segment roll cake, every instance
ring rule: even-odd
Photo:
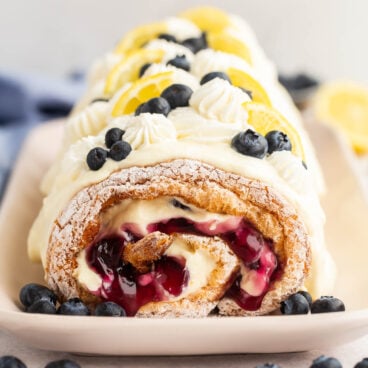
[[[113,301],[121,305],[130,317],[204,317],[214,313],[225,316],[254,316],[272,313],[290,295],[303,288],[315,295],[330,293],[336,270],[323,242],[324,215],[318,199],[324,188],[322,176],[311,144],[296,110],[287,94],[278,83],[275,68],[260,48],[252,32],[242,19],[213,8],[195,8],[161,22],[141,26],[127,33],[113,51],[93,64],[89,74],[87,90],[66,122],[61,152],[44,179],[41,188],[45,196],[42,208],[29,234],[28,249],[31,260],[42,262],[47,284],[64,300],[77,296],[92,308],[101,301]]]

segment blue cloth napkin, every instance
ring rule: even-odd
[[[12,166],[23,141],[29,130],[37,124],[57,118],[67,116],[75,102],[81,94],[84,88],[83,74],[76,74],[64,79],[47,77],[39,75],[0,70],[0,199],[4,191],[7,180],[11,171]]]

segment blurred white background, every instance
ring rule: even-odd
[[[0,20],[0,68],[5,69],[32,71],[61,76],[75,69],[83,69],[89,66],[93,60],[111,48],[124,32],[141,23],[154,21],[166,16],[173,15],[191,6],[202,4],[215,5],[240,15],[248,21],[255,31],[262,46],[270,57],[282,72],[307,71],[324,79],[344,77],[368,83],[368,46],[365,38],[368,34],[368,0],[219,0],[215,1],[183,0],[99,0],[0,0],[1,5]]]

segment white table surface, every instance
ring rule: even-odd
[[[297,353],[273,354],[226,355],[212,356],[165,357],[100,357],[80,356],[39,350],[31,348],[12,336],[4,332],[0,332],[0,356],[5,355],[15,355],[24,361],[28,368],[41,368],[45,366],[48,361],[67,358],[77,361],[82,368],[91,367],[102,367],[106,368],[115,367],[143,368],[144,367],[163,368],[167,367],[184,368],[189,367],[194,368],[209,367],[218,368],[222,367],[231,368],[252,368],[261,363],[272,362],[281,366],[281,368],[295,368],[310,367],[312,360],[321,355],[332,356],[340,360],[344,368],[354,367],[355,364],[363,358],[368,356],[368,336],[351,343],[331,349]]]

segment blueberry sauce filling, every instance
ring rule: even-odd
[[[115,302],[123,307],[129,316],[134,316],[140,307],[150,302],[167,300],[171,297],[176,297],[182,294],[188,283],[190,275],[184,258],[174,257],[164,255],[152,265],[150,272],[141,274],[131,265],[122,260],[123,248],[128,241],[134,242],[143,237],[134,231],[134,224],[126,224],[121,227],[123,236],[119,236],[101,239],[90,246],[87,251],[87,262],[90,268],[102,277],[101,289],[96,293],[104,299]],[[242,308],[246,310],[257,310],[260,306],[265,295],[271,287],[271,283],[280,276],[280,269],[275,255],[272,251],[272,242],[266,239],[246,221],[236,217],[220,222],[213,220],[205,222],[197,222],[181,217],[148,224],[147,229],[148,233],[159,231],[166,234],[183,233],[204,236],[218,236],[227,243],[232,250],[242,261],[244,266],[248,269],[247,276],[238,275],[228,290],[226,295],[231,298]],[[252,295],[245,291],[243,286],[243,277],[251,277]]]
[[[138,309],[142,306],[150,302],[167,300],[170,295],[175,297],[180,295],[187,284],[189,279],[189,275],[188,271],[185,267],[185,260],[180,258],[165,256],[153,264],[150,272],[144,274],[139,272],[131,265],[123,262],[122,257],[123,248],[127,241],[126,239],[118,237],[106,238],[89,247],[87,254],[87,262],[92,269],[102,277],[102,284],[99,293],[102,298],[112,301],[122,306],[126,311],[127,315],[131,316],[135,315]],[[134,234],[129,233],[127,237],[131,240],[137,239]]]

